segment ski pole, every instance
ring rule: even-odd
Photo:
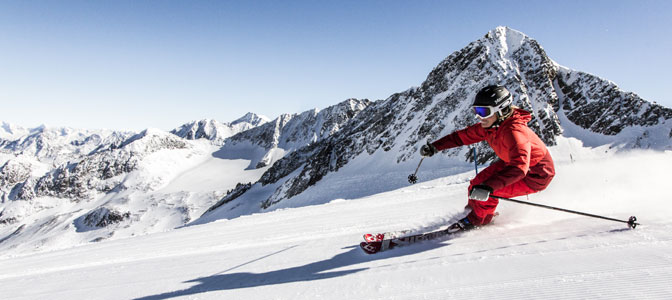
[[[474,163],[476,175],[478,175],[478,167],[477,156],[477,152],[476,147],[474,147],[472,148],[473,154]]]
[[[418,179],[416,175],[425,157],[422,157],[422,158],[417,167],[414,173],[408,176],[408,179],[409,183],[414,184],[416,183]]]
[[[490,195],[490,197],[502,200],[539,207],[549,209],[561,211],[580,215],[602,219],[607,220],[624,223],[628,224],[628,227],[634,229],[640,223],[636,223],[637,219],[635,216],[631,216],[628,221],[621,220],[602,216],[581,212],[566,209],[534,203],[513,199]]]

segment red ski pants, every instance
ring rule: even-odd
[[[488,201],[483,201],[469,200],[468,205],[472,210],[468,216],[467,216],[470,222],[475,225],[484,225],[490,223],[494,215],[495,210],[499,202],[499,200],[495,198],[489,198]],[[520,196],[531,194],[540,191],[531,188],[526,184],[524,183],[525,177],[519,181],[494,191],[492,195],[506,198],[510,198]],[[477,174],[475,178],[470,181],[470,185],[468,191],[470,191],[472,187],[481,183],[503,168],[506,165],[502,163],[494,163]]]

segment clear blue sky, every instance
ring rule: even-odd
[[[250,111],[273,118],[282,113],[295,113],[314,108],[323,108],[349,98],[385,99],[392,94],[420,84],[441,60],[500,25],[509,26],[538,40],[552,59],[565,66],[606,78],[648,100],[672,107],[672,99],[668,93],[672,63],[672,1],[356,1],[0,1],[0,120],[28,127],[40,125],[140,130],[149,127],[169,130],[191,120],[208,118],[229,122]]]

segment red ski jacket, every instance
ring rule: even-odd
[[[437,150],[442,150],[475,143],[485,140],[492,148],[496,154],[504,163],[505,167],[491,176],[482,183],[491,187],[495,191],[513,183],[523,180],[526,185],[535,190],[539,191],[546,188],[555,174],[553,161],[550,154],[542,140],[526,125],[531,119],[530,113],[521,109],[515,109],[513,115],[505,120],[497,127],[485,129],[479,123],[448,135],[433,143]]]

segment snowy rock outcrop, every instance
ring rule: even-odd
[[[0,188],[13,186],[28,179],[31,175],[31,168],[30,164],[13,160],[9,160],[4,163],[0,168]]]
[[[87,226],[88,228],[82,228],[81,227],[80,231],[85,231],[90,227],[92,229],[105,227],[109,225],[119,223],[131,217],[131,212],[121,212],[104,207],[99,207],[81,218],[81,223]]]

